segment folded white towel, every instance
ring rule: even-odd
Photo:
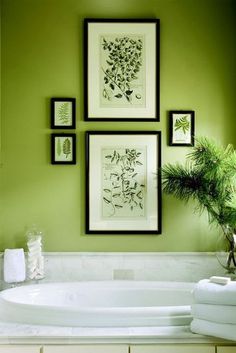
[[[25,280],[26,276],[25,261],[24,250],[22,249],[6,249],[4,253],[4,281],[8,283],[10,283],[21,282]]]
[[[208,279],[204,279],[204,280],[199,281],[195,286],[193,290],[193,294],[195,301],[195,302],[200,303],[210,304],[231,305],[236,305],[236,282],[232,281],[225,285],[215,284],[217,283],[211,283]]]
[[[232,340],[236,340],[236,325],[230,324],[221,324],[208,321],[199,319],[194,319],[191,323],[190,327],[192,332],[198,334],[212,336],[225,339]]]
[[[193,318],[196,318],[210,321],[218,323],[235,324],[236,326],[236,306],[230,305],[222,305],[202,304],[192,304],[191,309],[191,311]]]

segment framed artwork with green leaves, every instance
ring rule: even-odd
[[[51,134],[51,163],[54,164],[76,164],[76,134],[72,133],[73,134],[62,133],[60,134]]]
[[[159,19],[85,19],[84,23],[85,63],[85,120],[108,121],[159,121]]]
[[[160,178],[161,156],[161,131],[87,131],[86,137],[86,234],[161,234],[161,182]]]
[[[195,123],[195,112],[190,110],[177,110],[175,111],[170,111],[169,114],[170,133],[169,138],[169,145],[172,146],[194,146]]]
[[[76,121],[75,115],[76,105],[75,101],[76,102],[75,98],[51,98],[51,128],[54,129],[75,129]]]

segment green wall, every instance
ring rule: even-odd
[[[163,135],[162,152],[163,162],[183,161],[188,148],[167,147],[167,111],[173,109],[191,109],[196,111],[196,134],[213,137],[223,144],[236,142],[235,125],[236,53],[235,0],[119,0],[113,1],[104,0],[2,0],[2,163],[0,171],[2,180],[0,194],[1,206],[0,251],[7,247],[25,246],[25,227],[36,221],[45,231],[45,251],[210,251],[215,249],[215,239],[219,232],[215,229],[209,229],[206,215],[200,216],[193,214],[193,205],[186,205],[170,197],[163,197],[163,233],[159,236],[97,236],[85,235],[85,158],[84,135],[86,130],[161,130]],[[84,122],[83,111],[83,23],[84,17],[112,18],[130,18],[153,17],[160,18],[161,28],[161,99],[161,123],[146,123]],[[50,164],[50,120],[49,99],[55,96],[77,97],[77,166],[54,166]]]

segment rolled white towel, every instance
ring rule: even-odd
[[[193,318],[196,318],[214,322],[218,323],[229,324],[235,324],[236,326],[236,306],[232,305],[223,305],[201,304],[192,304],[191,309],[191,311]]]
[[[24,251],[23,249],[5,249],[4,254],[4,281],[8,283],[12,283],[21,282],[25,280],[26,276],[25,260]]]
[[[224,324],[216,323],[205,320],[197,319],[193,319],[190,326],[192,332],[195,333],[203,335],[212,336],[225,339],[232,340],[236,341],[236,325],[232,324]]]
[[[195,286],[193,290],[193,294],[195,302],[198,303],[209,304],[232,305],[236,305],[236,282],[232,281],[225,285],[222,285],[210,282],[208,278],[203,280],[199,281]]]

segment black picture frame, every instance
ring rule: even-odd
[[[105,235],[110,234],[137,234],[161,234],[162,218],[161,199],[161,131],[86,131],[86,234],[101,234]],[[125,175],[122,176],[122,169],[126,163]]]
[[[84,90],[85,98],[84,103],[85,121],[145,121],[156,122],[160,121],[160,63],[160,20],[155,18],[141,19],[104,19],[86,18],[84,21]],[[110,82],[108,88],[101,89],[103,83],[106,87],[106,83],[101,78],[101,73],[102,67],[99,60],[102,60],[100,54],[102,45],[96,42],[105,32],[104,25],[107,30],[108,35],[119,36],[119,28],[123,36],[130,36],[130,41],[135,32],[136,38],[140,32],[145,43],[142,48],[144,60],[142,60],[139,67],[138,61],[131,64],[137,64],[129,78],[143,75],[147,72],[147,74],[140,85],[136,84],[136,88],[131,88],[130,86],[122,91],[117,84]],[[134,94],[138,86],[142,87],[143,92]],[[129,93],[132,91],[131,95],[125,99],[124,91]],[[109,94],[113,97],[113,101],[110,107],[110,102]],[[112,65],[107,63],[110,59],[102,61],[107,65]],[[127,102],[127,98],[132,98],[132,107],[131,100]],[[122,100],[123,104],[120,108],[119,104]],[[124,75],[121,71],[117,76]],[[128,30],[124,35],[124,28]],[[98,33],[100,29],[101,24],[101,34]],[[134,30],[132,35],[132,26]],[[140,27],[140,31],[136,30]],[[117,106],[113,106],[114,102]],[[111,93],[112,89],[114,94]]]
[[[60,164],[60,165],[64,164],[73,165],[71,164],[76,164],[76,134],[74,133],[54,133],[52,134],[51,135],[51,164]]]
[[[190,146],[194,146],[195,124],[195,112],[192,110],[172,110],[170,111],[169,112],[169,145],[172,146],[178,146],[183,147]]]
[[[76,99],[74,98],[51,98],[51,128],[54,129],[75,129],[76,125]]]

